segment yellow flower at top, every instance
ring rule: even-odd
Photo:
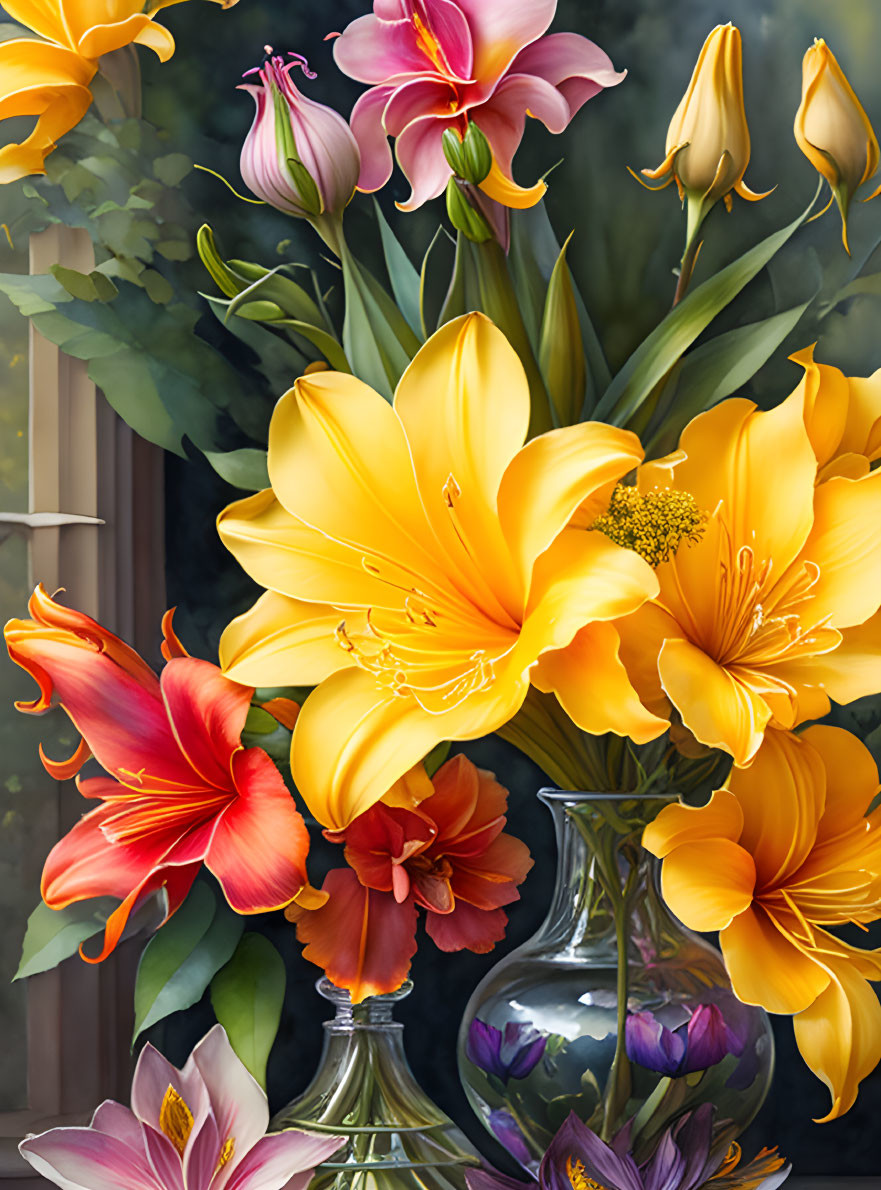
[[[787,729],[828,712],[831,698],[842,704],[881,689],[881,560],[881,470],[851,478],[839,474],[818,485],[818,462],[805,422],[805,391],[801,386],[777,408],[762,413],[748,399],[732,398],[695,418],[683,432],[678,453],[640,468],[639,484],[644,492],[672,488],[690,493],[705,517],[700,538],[658,566],[659,596],[618,625],[622,640],[621,655],[646,706],[660,715],[675,707],[683,724],[702,745],[726,749],[740,766],[753,760],[768,725]]]
[[[45,173],[44,159],[56,146],[57,140],[77,124],[92,101],[89,85],[97,71],[99,57],[135,42],[153,49],[163,62],[172,56],[176,45],[170,32],[153,19],[158,10],[183,0],[162,0],[145,6],[142,0],[4,0],[3,7],[8,15],[44,39],[16,38],[0,43],[0,119],[22,116],[37,117],[36,126],[21,144],[8,144],[0,149],[0,183],[7,183],[28,175]],[[211,0],[228,9],[238,0]]]
[[[618,657],[619,637],[610,622],[635,610],[658,591],[654,570],[638,554],[612,542],[606,534],[568,526],[575,511],[589,505],[593,521],[607,508],[612,488],[641,461],[641,446],[633,433],[596,422],[551,431],[524,445],[530,414],[528,385],[518,356],[489,319],[474,313],[444,325],[422,348],[402,378],[392,405],[352,375],[324,372],[301,377],[275,409],[269,433],[269,471],[272,488],[229,506],[219,517],[219,533],[240,564],[267,591],[249,612],[228,625],[221,642],[221,664],[230,678],[259,685],[318,685],[299,713],[290,756],[298,787],[314,816],[325,826],[341,830],[378,800],[439,741],[480,737],[500,728],[519,711],[531,683],[556,697],[577,724],[590,733],[618,732],[642,742],[662,734],[665,724],[642,708]]]
[[[877,767],[866,747],[846,730],[816,725],[799,736],[770,730],[750,768],[733,770],[726,788],[715,792],[707,806],[694,808],[679,804],[665,807],[644,832],[643,845],[662,860],[662,891],[671,909],[690,929],[720,932],[719,940],[735,994],[742,1000],[775,1013],[794,1014],[795,1037],[804,1060],[831,1091],[833,1102],[825,1121],[846,1113],[855,1101],[859,1084],[881,1060],[881,1004],[868,981],[881,981],[881,951],[851,946],[824,928],[868,923],[881,919],[881,808],[866,814],[879,789]]]

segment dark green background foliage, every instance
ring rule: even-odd
[[[875,0],[731,0],[561,0],[555,27],[592,36],[630,76],[621,86],[590,101],[566,135],[557,139],[531,126],[515,166],[519,182],[529,183],[555,163],[547,205],[560,240],[576,228],[569,260],[614,373],[669,309],[685,228],[673,188],[652,196],[627,175],[626,167],[655,166],[662,159],[666,128],[706,33],[718,21],[734,20],[744,32],[746,106],[753,136],[753,158],[745,180],[755,190],[778,189],[759,205],[736,200],[731,216],[717,208],[709,218],[696,283],[799,215],[814,193],[817,178],[792,139],[792,120],[799,101],[801,56],[815,35],[827,37],[876,124],[881,124],[881,12]],[[174,227],[172,240],[192,244],[199,223],[210,220],[223,254],[267,265],[298,262],[314,267],[334,313],[339,316],[339,273],[310,229],[268,208],[244,205],[208,174],[186,172],[178,186],[168,172],[180,153],[239,184],[238,154],[252,117],[252,100],[234,90],[244,71],[260,62],[264,44],[305,54],[320,77],[301,84],[311,96],[348,112],[360,88],[337,73],[325,37],[368,9],[367,0],[243,0],[229,12],[193,2],[163,13],[178,42],[178,54],[164,67],[144,52],[145,115],[160,131],[153,153],[160,158],[148,197]],[[218,353],[191,342],[206,360],[195,372],[211,411],[190,419],[177,375],[158,376],[157,395],[189,460],[168,455],[168,602],[179,606],[177,628],[190,650],[211,658],[222,626],[252,601],[257,592],[220,547],[213,527],[217,510],[240,493],[224,484],[190,442],[216,450],[252,446],[263,438],[273,402],[296,376],[260,360],[223,328],[193,291],[217,292],[197,260],[175,248],[151,250],[153,241],[120,244],[117,254],[133,258],[138,288],[121,288],[138,336],[163,341],[163,307],[182,302],[200,316],[199,333]],[[881,366],[881,262],[872,262],[881,234],[881,199],[852,213],[852,260],[845,256],[834,212],[803,229],[724,314],[712,331],[736,327],[812,300],[802,322],[746,390],[763,406],[775,404],[796,385],[801,371],[785,360],[788,353],[818,339],[818,359],[864,375]],[[512,914],[508,940],[490,956],[443,956],[426,940],[414,962],[415,991],[401,1007],[413,1067],[424,1086],[488,1153],[499,1154],[466,1109],[455,1071],[455,1034],[469,992],[493,962],[537,927],[549,900],[554,868],[550,822],[533,796],[543,777],[531,764],[498,741],[482,741],[463,750],[498,773],[511,790],[510,830],[529,839],[537,863]],[[819,1128],[809,1121],[826,1113],[826,1092],[797,1057],[788,1020],[778,1021],[779,1066],[774,1091],[744,1147],[778,1143],[800,1173],[875,1174],[881,1165],[876,1119],[881,1107],[881,1071],[865,1081],[858,1104],[843,1120]],[[304,1087],[318,1061],[324,1005],[311,988],[318,971],[301,960],[292,928],[278,915],[260,922],[289,963],[289,992],[268,1076],[273,1109]],[[415,261],[420,261],[443,216],[441,202],[407,217],[393,211],[410,190],[397,175],[379,199]],[[214,1019],[207,995],[201,1004],[147,1032],[178,1063]],[[347,216],[348,239],[361,258],[380,270],[377,229],[369,200],[357,197]],[[874,743],[881,714],[868,700],[838,718]],[[452,253],[442,239],[429,273],[430,306],[438,310]],[[340,857],[321,841],[316,847],[313,880]],[[115,307],[98,304],[88,318],[102,318]],[[861,293],[846,289],[862,269]]]

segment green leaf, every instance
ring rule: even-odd
[[[244,923],[242,917],[230,910],[223,900],[218,900],[208,884],[197,882],[179,909],[149,942],[143,952],[138,968],[134,997],[135,1017],[133,1041],[145,1030],[172,1013],[186,1009],[199,1001],[216,973],[230,960],[243,933]]]
[[[755,375],[792,331],[810,304],[810,300],[764,320],[738,328],[718,336],[686,355],[665,389],[657,410],[645,434],[647,457],[657,457],[674,449],[680,433],[692,418],[737,391]]]
[[[768,237],[687,295],[664,319],[637,349],[612,381],[593,413],[593,417],[620,426],[626,425],[642,404],[711,322],[772,259],[808,217],[816,199],[809,208],[784,228]]]
[[[255,1079],[265,1090],[267,1061],[280,1024],[286,982],[284,962],[275,947],[262,935],[248,932],[241,940],[231,960],[214,977],[211,983],[211,1000],[218,1022],[224,1026],[233,1049]]]
[[[272,395],[276,397],[287,391],[298,376],[302,375],[308,361],[284,333],[241,319],[225,320],[225,304],[222,299],[206,296],[214,314],[227,331],[247,345],[254,355],[256,368],[266,380]]]
[[[267,467],[267,451],[251,448],[243,448],[228,452],[204,451],[205,456],[218,475],[232,486],[254,492],[268,488],[270,484]]]
[[[346,353],[335,338],[323,330],[311,324],[291,319],[282,319],[273,323],[274,326],[286,327],[306,339],[321,352],[330,366],[334,370],[348,373],[352,371]]]
[[[420,347],[420,342],[392,300],[379,283],[350,253],[342,239],[340,247],[346,302],[346,310],[343,331],[343,347],[354,374],[390,400],[401,376]]]
[[[230,262],[235,272],[257,273],[238,294],[232,298],[229,308],[230,314],[238,313],[240,306],[258,299],[275,303],[286,316],[309,324],[326,332],[328,328],[318,307],[307,291],[297,283],[279,272],[283,265],[271,270],[244,262]]]
[[[271,734],[279,727],[278,721],[269,713],[258,706],[253,705],[249,708],[243,732],[260,735]]]
[[[412,329],[418,336],[421,332],[420,296],[421,288],[420,275],[397,238],[385,217],[379,204],[374,197],[374,207],[381,235],[384,257],[394,296],[398,306]]]
[[[173,153],[155,159],[153,163],[153,173],[164,185],[170,188],[177,187],[182,180],[193,170],[193,161],[184,153]]]
[[[146,269],[142,275],[142,280],[147,294],[154,303],[165,305],[169,303],[174,296],[174,289],[167,279],[154,269]]]
[[[563,246],[554,268],[547,291],[539,340],[538,359],[558,426],[567,426],[579,422],[585,399],[587,372],[579,318],[571,275],[566,259],[566,254],[572,235]]]
[[[62,910],[52,910],[41,901],[29,917],[19,966],[13,979],[18,980],[52,969],[78,951],[80,944],[103,930],[108,918],[118,904],[117,900],[106,897],[77,902]]]

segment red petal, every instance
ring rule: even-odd
[[[79,951],[81,958],[92,965],[101,962],[116,948],[131,914],[150,896],[164,886],[166,890],[168,909],[163,925],[180,906],[187,895],[201,866],[197,864],[161,869],[151,873],[143,883],[134,889],[109,917],[105,926],[104,940],[101,952],[94,956],[86,955],[81,944]]]
[[[364,888],[350,869],[334,869],[326,875],[323,888],[330,896],[324,908],[300,914],[297,924],[297,937],[305,946],[304,957],[324,969],[329,979],[339,987],[348,989],[355,1004],[367,997],[396,990],[406,978],[416,946],[416,905],[411,901],[399,905],[392,895]]]
[[[161,625],[163,636],[161,647],[161,653],[166,662],[174,658],[186,657],[190,655],[180,641],[173,627],[173,618],[176,608],[169,608],[162,617]]]
[[[188,657],[171,659],[161,675],[161,690],[173,732],[182,752],[202,781],[222,789],[231,789],[230,761],[233,754],[241,745],[241,737],[254,689],[240,685],[225,677],[218,667],[206,661]]]
[[[494,945],[504,938],[508,917],[501,908],[485,911],[459,900],[452,913],[443,915],[428,913],[426,919],[426,930],[440,950],[449,952],[465,949],[478,953],[486,953],[493,949]]]
[[[455,862],[451,883],[457,902],[461,899],[483,909],[497,908],[520,898],[516,886],[522,882],[534,863],[525,844],[511,835],[501,834],[491,845],[484,854],[467,860]]]
[[[394,861],[401,862],[421,852],[434,837],[436,828],[421,815],[401,808],[394,808],[378,803],[369,810],[357,817],[344,832],[346,861],[356,872],[361,883],[370,888],[387,892],[392,890]]]
[[[508,791],[496,782],[492,774],[477,768],[461,753],[447,761],[434,777],[435,795],[424,803],[424,809],[438,825],[439,835],[430,853],[452,856],[471,856],[481,854],[505,826]]]
[[[232,765],[238,795],[219,820],[205,858],[206,864],[219,881],[230,905],[239,913],[259,913],[286,906],[306,882],[305,864],[309,848],[309,834],[278,771],[268,755],[259,748],[251,748],[234,754]]]
[[[72,756],[67,761],[53,761],[46,756],[41,743],[39,747],[39,754],[42,762],[48,773],[56,780],[66,780],[76,775],[85,762],[91,757],[91,751],[85,740],[81,738]]]

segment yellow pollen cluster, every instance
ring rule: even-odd
[[[193,1127],[194,1121],[193,1115],[182,1096],[169,1084],[161,1104],[159,1116],[160,1129],[172,1143],[179,1154],[183,1155]]]
[[[585,1175],[583,1163],[571,1155],[567,1158],[566,1167],[567,1178],[574,1190],[607,1190],[603,1186],[591,1178]]]
[[[601,532],[618,545],[636,552],[654,567],[670,560],[683,544],[693,544],[700,540],[705,530],[705,516],[690,493],[674,489],[669,489],[641,494],[636,487],[618,484],[614,489],[608,511],[594,521],[590,528]]]

